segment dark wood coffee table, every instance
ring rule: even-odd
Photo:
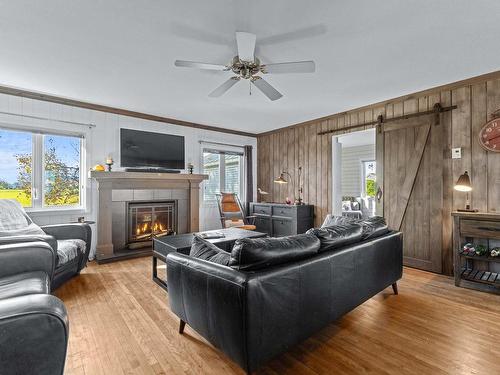
[[[158,277],[158,261],[165,263],[167,255],[172,252],[177,252],[188,255],[193,241],[194,233],[188,233],[179,235],[165,236],[153,239],[152,270],[152,280],[168,292],[167,281]],[[202,232],[201,233],[221,232],[226,236],[222,238],[208,239],[208,241],[227,251],[231,251],[232,246],[236,240],[246,238],[258,238],[267,237],[266,233],[251,231],[235,228],[228,228]]]

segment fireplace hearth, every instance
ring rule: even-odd
[[[177,201],[152,201],[150,202],[129,202],[128,207],[128,248],[132,250],[152,246],[152,238],[176,234],[177,232]]]

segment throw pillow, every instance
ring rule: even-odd
[[[246,271],[257,270],[310,257],[318,253],[320,242],[315,235],[301,234],[291,236],[275,238],[241,239],[236,241],[231,253],[230,266],[236,269]]]
[[[353,243],[361,241],[363,232],[363,229],[361,224],[354,222],[348,222],[339,224],[318,229],[317,228],[309,229],[306,233],[314,235],[320,240],[321,244],[320,252],[327,251],[343,247]]]
[[[345,224],[358,221],[355,218],[347,216],[336,216],[328,214],[325,219],[322,225],[321,224],[321,228],[328,227],[340,224]]]
[[[389,229],[386,223],[385,218],[378,216],[373,216],[373,217],[363,220],[360,223],[363,228],[362,240],[370,239],[381,236],[389,232]]]
[[[215,263],[227,266],[229,265],[230,255],[229,253],[219,248],[210,242],[198,236],[194,236],[193,242],[190,251],[189,256]]]
[[[45,233],[39,226],[32,222],[19,202],[13,199],[0,199],[0,237],[7,236],[36,235],[45,235]]]
[[[351,201],[343,201],[342,204],[342,210],[345,211],[351,211],[352,209]]]

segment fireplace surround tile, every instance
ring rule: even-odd
[[[153,200],[153,191],[155,190],[149,190],[143,189],[145,190],[139,189],[141,190],[133,190],[133,200],[136,201],[138,200],[143,201],[148,201]]]
[[[154,199],[172,199],[172,191],[170,188],[169,190],[163,189],[157,189],[153,191],[153,195]]]
[[[134,195],[133,190],[129,189],[125,189],[121,190],[113,190],[112,193],[112,201],[114,202],[127,201],[132,201]]]
[[[182,189],[172,189],[171,191],[172,195],[172,199],[176,199],[180,200],[184,199],[185,200],[189,199],[189,194],[188,190]]]

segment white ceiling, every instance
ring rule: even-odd
[[[167,1],[139,0],[50,0],[0,0],[0,84],[168,117],[232,129],[258,133],[342,111],[499,69],[498,37],[500,33],[500,1],[496,0],[367,0],[363,1],[237,0],[173,0]],[[249,97],[247,83],[240,82],[221,98],[210,98],[206,95],[224,81],[230,73],[198,71],[173,67],[174,59],[182,59],[227,64],[235,54],[234,32],[238,30],[257,34],[257,56],[265,63],[314,59],[317,70],[314,74],[268,76],[267,80],[285,95],[273,103],[255,89]]]

